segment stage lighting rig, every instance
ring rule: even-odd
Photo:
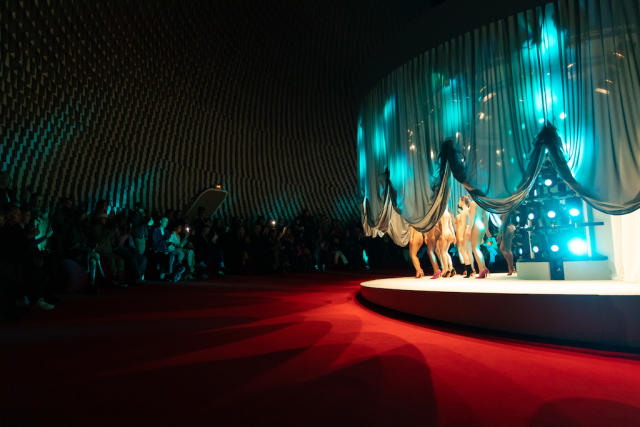
[[[552,271],[557,271],[556,278],[562,278],[564,274],[562,269],[563,261],[591,259],[602,259],[593,251],[595,234],[592,227],[602,224],[588,220],[587,205],[567,185],[556,172],[549,158],[544,161],[541,172],[527,197],[514,213],[516,228],[513,245],[515,255],[522,260],[550,262]]]

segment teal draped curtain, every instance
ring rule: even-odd
[[[423,232],[434,226],[447,205],[451,188],[450,172],[480,206],[492,212],[506,212],[518,205],[526,196],[548,152],[563,179],[593,207],[609,214],[624,214],[640,207],[640,51],[638,36],[640,17],[640,0],[560,0],[487,25],[449,41],[415,58],[390,74],[371,90],[362,105],[358,131],[359,176],[363,199],[363,225],[368,235],[387,233],[400,245],[408,244],[410,225]]]

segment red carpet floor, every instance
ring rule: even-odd
[[[640,425],[640,356],[537,343],[467,332],[385,316],[358,301],[359,281],[371,278],[336,274],[258,278],[236,277],[214,282],[182,285],[151,285],[95,296],[69,296],[52,312],[31,312],[21,323],[0,325],[0,426],[54,425],[67,426],[179,426],[202,425],[222,426],[291,425],[299,426],[452,425],[601,425],[605,426]]]

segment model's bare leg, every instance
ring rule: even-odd
[[[471,245],[474,257],[478,266],[479,274],[480,274],[478,278],[484,278],[488,272],[484,260],[484,258],[480,249],[480,245],[484,237],[485,231],[484,225],[482,221],[476,220],[476,223],[475,223],[471,233]]]
[[[452,264],[450,257],[448,253],[448,249],[450,242],[448,238],[438,240],[438,254],[442,268],[443,272],[445,273],[445,277],[447,277],[451,274]]]
[[[464,250],[465,264],[469,266],[469,268],[465,277],[470,277],[475,273],[474,262],[472,253],[471,238],[471,226],[467,226],[465,230],[463,246]]]
[[[425,238],[425,242],[427,246],[429,258],[432,267],[434,272],[433,278],[439,278],[442,272],[438,266],[438,262],[436,258],[435,252],[436,248],[436,242],[433,238],[432,232],[430,230]]]
[[[470,261],[469,260],[467,250],[467,241],[465,240],[465,236],[464,227],[456,231],[456,237],[457,235],[456,245],[458,250],[458,254],[460,262],[464,267],[465,270],[469,268]]]
[[[424,273],[422,269],[420,264],[420,260],[418,259],[417,254],[423,242],[423,238],[421,233],[412,228],[411,227],[410,248],[410,257],[412,261],[414,267],[416,271],[416,278],[420,278],[424,276]]]
[[[456,227],[456,240],[455,244],[458,250],[458,254],[459,260],[462,265],[467,265],[466,258],[464,251],[464,230],[462,227],[458,227],[457,229]]]
[[[512,275],[515,271],[514,263],[514,259],[512,251],[512,242],[513,240],[515,227],[513,225],[509,225],[505,227],[500,245],[500,249],[507,263],[508,267],[508,276]]]
[[[450,237],[446,242],[444,246],[443,255],[446,261],[448,266],[448,270],[450,271],[450,277],[453,277],[456,273],[454,268],[452,259],[449,253],[449,249],[453,241]]]

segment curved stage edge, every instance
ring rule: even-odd
[[[460,276],[435,280],[427,278],[416,279],[411,277],[381,279],[361,282],[361,294],[363,298],[374,304],[400,312],[440,321],[491,330],[600,346],[608,346],[624,348],[635,352],[640,351],[640,284],[604,280],[600,281],[558,281],[522,280],[498,273],[485,280],[465,279]]]

